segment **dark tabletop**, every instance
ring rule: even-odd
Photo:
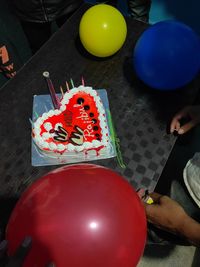
[[[85,79],[86,85],[96,88],[105,88],[108,93],[111,111],[117,134],[120,139],[122,155],[127,167],[123,169],[119,167],[115,158],[111,159],[101,160],[94,162],[111,168],[119,172],[127,178],[136,189],[142,186],[153,190],[162,172],[176,139],[175,137],[167,133],[167,125],[175,112],[186,104],[193,102],[198,89],[198,81],[196,80],[180,91],[164,93],[150,89],[137,79],[134,73],[132,65],[132,55],[134,46],[138,38],[148,25],[127,17],[128,36],[122,49],[115,55],[109,58],[99,59],[91,56],[85,52],[80,43],[78,36],[78,28],[81,16],[89,5],[85,5],[65,23],[42,48],[18,73],[14,78],[1,89],[0,94],[0,135],[1,139],[0,146],[1,159],[0,172],[0,195],[3,199],[19,196],[30,183],[48,171],[59,166],[41,167],[31,167],[31,127],[28,118],[32,116],[32,110],[33,94],[48,94],[46,83],[42,75],[43,71],[49,71],[53,82],[58,93],[60,85],[64,87],[66,81],[72,77],[75,85],[80,85],[82,75]]]

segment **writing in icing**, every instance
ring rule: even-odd
[[[76,145],[83,145],[84,139],[84,132],[80,127],[76,126],[74,127],[75,131],[74,133],[73,131],[70,137],[71,144],[72,143]]]
[[[55,141],[64,142],[66,142],[68,139],[68,133],[63,127],[59,126],[58,125],[58,130],[55,130],[54,133],[55,134],[53,138],[54,138]]]
[[[86,128],[85,130],[84,128],[83,135],[84,137],[87,142],[87,137],[94,137],[92,123],[93,125],[93,123],[87,112],[85,111],[83,106],[81,105],[83,104],[76,104],[72,107],[80,108],[79,109],[80,116],[77,116],[76,119],[81,119],[83,122],[88,124]]]

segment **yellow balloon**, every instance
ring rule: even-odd
[[[121,48],[125,41],[127,33],[127,27],[126,22],[122,14],[115,8],[109,5],[103,4],[99,4],[92,7],[86,11],[82,17],[79,28],[79,33],[81,41],[86,50],[93,55],[100,57],[105,57],[110,56],[117,52]]]

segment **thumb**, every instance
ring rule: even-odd
[[[147,219],[149,222],[152,222],[152,218],[157,218],[160,213],[160,209],[161,209],[160,205],[156,204],[150,204],[152,205],[147,204],[143,205],[145,206],[145,210]]]
[[[149,195],[153,200],[155,204],[156,204],[160,203],[160,199],[164,196],[160,194],[155,192],[150,193]]]
[[[152,204],[144,203],[145,209],[147,216],[147,217],[152,216],[158,213],[160,209],[160,199],[164,196],[160,194],[155,192],[153,192],[148,195],[153,199],[153,203]]]
[[[199,122],[199,120],[198,119],[194,119],[184,125],[178,130],[178,134],[183,134],[187,132],[197,125]]]
[[[10,259],[6,267],[21,267],[27,255],[31,248],[32,242],[32,238],[28,236],[27,236],[22,243],[18,248],[15,253]]]

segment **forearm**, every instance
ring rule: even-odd
[[[179,232],[183,237],[187,239],[190,243],[198,247],[200,247],[200,223],[199,223],[191,218],[192,217],[186,216],[183,222],[180,227]]]

